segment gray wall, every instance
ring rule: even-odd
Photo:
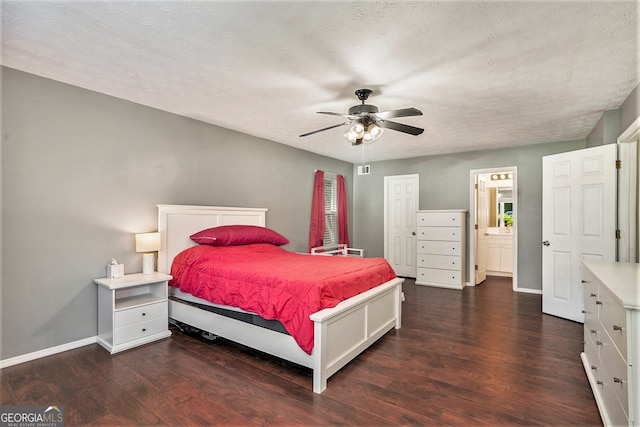
[[[620,129],[623,133],[634,121],[640,117],[640,85],[638,85],[631,93],[623,103],[620,108]]]
[[[542,156],[585,148],[585,140],[579,140],[526,146],[522,147],[476,152],[460,153],[372,163],[370,175],[354,176],[355,195],[353,213],[357,220],[353,229],[355,246],[366,248],[369,256],[382,256],[384,252],[383,232],[384,176],[410,174],[420,174],[420,209],[461,209],[470,210],[470,170],[511,166],[518,166],[518,284],[520,288],[541,289],[542,261],[542,224],[541,215],[542,193]],[[467,235],[471,234],[469,225]]]
[[[618,136],[621,134],[620,123],[621,125],[620,112],[619,108],[618,109],[605,111],[590,134],[587,138],[587,147],[593,147],[607,144],[616,143]]]
[[[180,204],[267,207],[267,225],[290,239],[289,250],[306,252],[314,169],[320,169],[345,175],[350,201],[352,196],[352,165],[268,141],[20,72],[2,68],[2,242],[1,339],[0,360],[94,336],[97,331],[96,287],[91,279],[105,276],[105,264],[113,257],[124,263],[126,273],[141,272],[141,254],[136,254],[133,233],[157,230],[157,204]]]

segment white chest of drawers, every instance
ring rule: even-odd
[[[584,352],[580,355],[603,421],[606,426],[640,426],[640,264],[635,264],[589,261],[584,261],[583,271],[585,320],[584,327]]]
[[[118,279],[95,279],[94,282],[98,285],[98,343],[112,354],[167,337],[172,334],[168,329],[168,282],[173,276],[155,272],[151,274],[130,274]]]
[[[463,289],[465,285],[465,254],[466,250],[465,243],[465,226],[466,210],[421,210],[416,212],[417,236],[417,271],[416,284],[458,289]]]

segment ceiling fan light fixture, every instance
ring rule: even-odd
[[[384,129],[380,127],[375,124],[371,124],[366,127],[361,123],[355,123],[345,135],[346,139],[353,144],[357,143],[359,139],[363,143],[370,143],[374,141],[380,137],[383,133]]]
[[[360,123],[355,123],[357,124],[353,125],[345,135],[345,138],[353,144],[358,140],[363,138],[364,134],[365,134],[365,130],[364,126]]]
[[[376,140],[383,134],[384,130],[384,129],[380,127],[375,124],[371,124],[367,129],[364,136],[363,137],[364,142],[372,142]]]

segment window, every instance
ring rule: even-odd
[[[325,229],[323,241],[325,245],[335,244],[339,243],[338,218],[338,208],[337,185],[337,176],[333,175],[325,174],[324,179],[324,192],[325,214]]]

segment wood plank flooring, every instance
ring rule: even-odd
[[[411,280],[405,281],[402,329],[391,332],[329,380],[327,391],[318,396],[311,391],[311,371],[220,339],[211,341],[174,330],[171,338],[111,356],[96,344],[0,370],[1,405],[63,405],[66,426],[189,425],[354,425],[363,426],[412,425],[546,425],[550,426],[601,425],[600,417],[579,357],[582,347],[582,325],[541,313],[541,295],[512,293],[510,279],[492,277],[481,285],[460,291],[418,286]]]

